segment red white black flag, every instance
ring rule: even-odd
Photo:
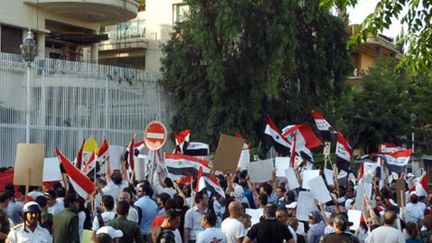
[[[337,135],[337,140],[335,156],[336,154],[336,164],[339,170],[343,170],[347,172],[349,172],[351,158],[352,156],[351,148],[347,141],[343,136],[341,132],[339,131]]]
[[[290,153],[290,149],[291,145],[285,137],[283,137],[280,131],[275,124],[272,119],[268,118],[261,144],[261,148],[262,154],[266,154],[271,147],[273,146],[277,153],[282,156],[288,156]]]
[[[332,139],[332,135],[335,131],[334,129],[326,119],[319,113],[313,110],[311,111],[312,117],[313,117],[319,131],[322,138],[327,141],[331,141]]]

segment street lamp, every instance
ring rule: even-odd
[[[37,54],[37,47],[35,39],[34,39],[32,31],[29,29],[26,36],[24,37],[23,42],[20,46],[20,51],[22,56],[24,60],[27,64],[27,72],[26,95],[26,143],[30,143],[30,99],[31,93],[30,84],[31,84],[30,80],[31,76],[30,77],[31,71],[31,64],[34,60]]]

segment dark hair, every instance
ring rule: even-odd
[[[292,191],[287,191],[285,194],[285,198],[286,198],[288,202],[294,202],[295,200],[295,193]]]
[[[98,233],[100,234],[95,234],[93,238],[93,241],[96,243],[112,243],[113,241],[113,240],[109,234],[103,233]]]
[[[35,202],[38,203],[41,208],[44,208],[47,204],[47,198],[44,196],[38,196],[37,198],[36,196]]]
[[[119,185],[122,183],[123,178],[120,172],[120,171],[117,170],[113,172],[111,176],[111,178],[114,184]]]
[[[170,195],[167,193],[162,193],[158,195],[157,194],[157,198],[159,198],[161,202],[162,206],[165,206],[166,201],[169,199],[170,199]]]
[[[339,214],[334,217],[333,221],[335,224],[337,229],[339,229],[341,231],[345,231],[347,229],[347,225],[348,221],[346,217],[344,215],[340,214]]]
[[[262,205],[267,205],[268,201],[268,196],[266,194],[262,193],[260,193],[257,198],[258,201],[260,201]]]
[[[9,195],[6,193],[2,193],[4,192],[0,193],[0,203],[4,203],[5,202],[9,199]]]
[[[64,188],[62,187],[58,187],[60,188],[55,189],[57,196],[58,197],[65,197],[66,192]]]
[[[165,177],[164,182],[164,184],[167,186],[165,187],[173,188],[173,184],[172,180],[168,177]]]
[[[280,189],[284,194],[286,192],[286,188],[283,186],[278,186],[277,189]]]
[[[180,196],[176,194],[177,195],[174,195],[172,199],[176,201],[177,205],[176,208],[181,209],[182,209],[184,204],[184,200],[183,197]]]
[[[118,215],[127,216],[129,211],[130,205],[125,201],[119,201],[118,203],[117,201],[116,211]]]
[[[177,200],[173,198],[169,198],[169,199],[165,201],[164,206],[165,210],[174,209],[180,208],[178,206],[178,200]]]
[[[65,208],[69,208],[69,204],[75,202],[79,202],[79,198],[77,194],[73,193],[70,193],[65,196],[63,202],[64,200],[64,206]]]
[[[273,190],[273,188],[270,184],[266,183],[263,183],[262,185],[263,189],[268,196],[270,196]]]
[[[418,203],[418,196],[416,194],[412,194],[411,196],[410,194],[409,200],[411,203],[416,204]]]
[[[114,208],[114,198],[110,195],[104,195],[102,198],[102,203],[103,205],[107,210],[112,211]]]
[[[207,212],[207,213],[203,215],[203,217],[211,227],[214,227],[216,224],[217,219],[215,214],[212,212],[211,211]]]
[[[172,209],[168,210],[166,210],[166,212],[164,216],[164,219],[168,219],[170,220],[174,219],[181,216],[180,215],[179,213]]]
[[[405,226],[405,229],[407,233],[410,237],[410,238],[415,239],[417,238],[419,231],[418,233],[418,228],[416,223],[412,222],[407,222]]]
[[[264,209],[263,213],[266,218],[275,218],[276,214],[276,207],[273,205],[267,205]]]
[[[196,204],[200,203],[200,201],[204,199],[204,196],[207,196],[206,191],[207,190],[202,190],[198,192],[197,192],[195,196],[195,202]]]
[[[52,190],[48,190],[45,194],[49,195],[50,196],[55,199],[56,197],[57,199],[57,192],[56,194],[55,190],[51,189]]]
[[[141,188],[145,195],[151,197],[153,193],[153,191],[150,186],[151,185],[143,184],[139,187]]]

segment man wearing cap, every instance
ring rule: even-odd
[[[24,223],[17,225],[11,229],[6,240],[7,243],[17,243],[38,242],[51,243],[52,239],[48,231],[40,226],[38,223],[40,215],[41,210],[39,206],[36,202],[29,202],[24,205],[23,209],[24,215]]]
[[[123,237],[123,233],[121,230],[117,230],[110,226],[104,226],[100,228],[96,231],[96,236],[99,235],[104,234],[109,235],[112,240],[114,240],[111,242],[120,242],[120,240],[121,237]],[[125,241],[121,241],[122,242],[127,242]],[[132,241],[129,242],[132,243]]]
[[[348,222],[347,218],[343,215],[339,214],[334,217],[333,222],[333,226],[335,230],[335,232],[328,235],[324,237],[322,243],[330,243],[334,242],[345,243],[358,243],[359,241],[356,236],[355,236],[349,232],[346,232],[348,228],[348,226],[352,225],[352,223]]]
[[[65,209],[60,213],[54,216],[53,221],[53,233],[54,243],[80,243],[79,228],[79,224],[78,211],[80,206],[79,197],[75,194],[68,194],[64,199],[64,203]]]

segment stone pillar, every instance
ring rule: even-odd
[[[95,43],[91,45],[91,62],[94,63],[98,63],[98,57],[99,59],[98,50],[98,43]]]
[[[45,58],[45,33],[41,32],[40,32],[38,33],[37,34],[37,57],[40,58]]]

